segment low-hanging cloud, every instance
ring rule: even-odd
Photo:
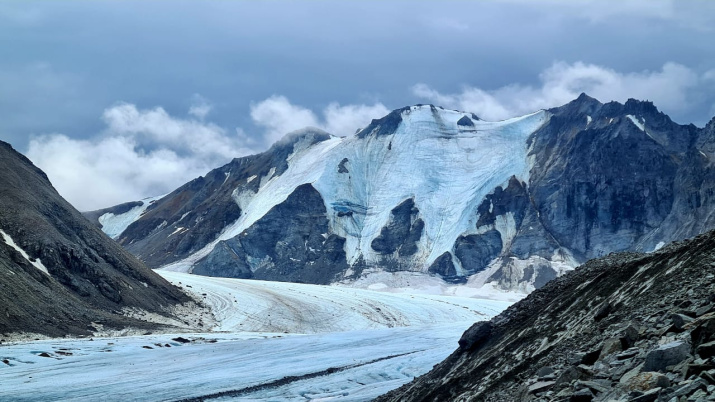
[[[273,143],[289,132],[306,127],[316,127],[338,136],[350,136],[358,129],[368,125],[372,119],[384,116],[390,111],[381,103],[376,103],[372,105],[343,105],[333,102],[323,109],[321,118],[311,110],[301,106],[292,104],[285,96],[272,96],[251,106],[251,116],[255,124],[265,129],[264,137],[268,143]]]
[[[258,136],[249,136],[240,128],[229,130],[210,122],[203,121],[212,109],[209,101],[196,95],[186,117],[171,116],[164,108],[140,109],[130,103],[120,103],[105,110],[101,116],[107,128],[91,139],[76,139],[63,134],[36,135],[30,142],[27,156],[46,173],[59,192],[80,210],[93,210],[124,202],[167,193],[185,183],[235,158],[262,151],[288,132],[309,126],[318,127],[337,135],[351,135],[358,128],[368,124],[372,118],[380,117],[389,111],[381,104],[341,106],[333,102],[322,111],[322,118],[309,109],[291,103],[283,96],[274,96],[251,106],[251,116],[255,124],[263,130]]]
[[[104,110],[103,119],[107,127],[105,131],[92,139],[74,139],[62,134],[42,135],[31,139],[27,155],[32,161],[46,172],[59,192],[80,210],[89,210],[169,192],[185,182],[203,174],[211,169],[236,157],[245,155],[254,151],[239,133],[230,134],[223,128],[191,118],[184,119],[171,116],[161,107],[141,111],[133,104],[119,104]]]
[[[417,84],[412,89],[413,95],[447,107],[473,112],[486,120],[500,120],[543,109],[562,105],[574,99],[583,91],[603,102],[614,100],[623,102],[630,98],[654,101],[657,106],[667,111],[679,111],[687,109],[693,103],[699,101],[698,97],[704,87],[713,87],[708,78],[712,71],[699,75],[688,67],[675,63],[667,63],[658,71],[649,71],[622,73],[606,67],[580,62],[570,64],[563,62],[556,62],[539,75],[540,86],[513,84],[491,90],[487,90],[475,87],[464,87],[460,93],[444,94],[424,84]]]

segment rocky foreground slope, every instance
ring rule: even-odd
[[[0,335],[22,332],[55,336],[89,334],[101,329],[133,327],[138,328],[155,328],[157,324],[128,317],[124,314],[131,310],[140,314],[153,313],[171,319],[170,307],[192,300],[188,296],[156,274],[105,235],[87,220],[55,191],[45,174],[8,144],[0,141],[0,255]]]
[[[672,241],[688,238],[715,227],[715,119],[704,128],[677,124],[649,102],[637,101],[602,103],[584,94],[567,105],[500,122],[487,122],[470,113],[447,110],[429,104],[399,108],[348,138],[338,138],[314,129],[291,134],[264,153],[238,159],[188,183],[161,198],[122,205],[88,214],[121,244],[152,267],[208,275],[326,284],[354,280],[379,271],[417,271],[458,283],[475,274],[506,289],[530,291],[583,262],[616,251],[650,251]]]
[[[550,282],[490,321],[477,323],[464,333],[455,352],[427,374],[382,397],[378,401],[632,401],[698,401],[715,400],[715,231],[690,240],[672,244],[652,254],[620,253],[593,260],[560,278]]]

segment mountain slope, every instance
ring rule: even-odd
[[[189,301],[189,297],[154,273],[89,222],[56,192],[43,172],[4,142],[0,142],[0,222],[0,316],[0,333],[28,332],[56,336],[71,334],[87,334],[103,326],[117,328],[131,326],[150,328],[157,325],[123,316],[120,311],[128,308],[137,309],[170,317],[168,308]]]
[[[676,124],[648,102],[606,103],[582,95],[568,105],[501,122],[484,122],[474,115],[422,104],[395,110],[349,138],[337,138],[313,129],[289,135],[265,153],[235,160],[149,204],[134,208],[134,215],[93,213],[100,221],[115,218],[129,225],[115,239],[153,267],[208,275],[318,283],[349,281],[380,271],[416,271],[463,283],[470,275],[473,286],[491,282],[505,289],[533,290],[582,262],[618,250],[650,251],[670,241],[690,237],[715,226],[714,122],[704,129]]]
[[[426,375],[378,399],[384,401],[472,400],[477,401],[531,400],[593,400],[666,401],[673,397],[685,397],[679,400],[702,400],[713,393],[715,382],[714,372],[715,308],[712,295],[715,290],[715,230],[688,241],[672,244],[653,254],[621,253],[594,260],[547,284],[490,321],[478,323],[464,333],[455,352]]]

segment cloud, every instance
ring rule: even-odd
[[[623,102],[629,98],[633,98],[653,101],[658,107],[668,111],[684,111],[696,102],[699,93],[707,83],[709,74],[699,75],[688,67],[675,63],[667,63],[658,71],[648,71],[622,73],[606,67],[580,62],[570,64],[563,62],[556,62],[539,75],[540,86],[513,84],[490,90],[466,86],[460,93],[450,94],[443,94],[425,84],[418,84],[412,87],[412,92],[416,96],[447,107],[473,112],[488,120],[500,120],[543,109],[562,105],[576,98],[582,91],[604,102],[614,100]]]
[[[354,134],[357,130],[366,126],[374,119],[382,117],[386,115],[390,112],[383,104],[377,103],[371,106],[365,105],[349,105],[341,106],[335,102],[328,105],[323,111],[324,119],[323,128],[329,133],[340,136],[349,136]]]
[[[311,110],[300,106],[293,105],[286,97],[274,95],[260,102],[250,106],[250,115],[256,125],[263,127],[265,131],[263,135],[264,141],[268,144],[272,144],[281,138],[286,133],[307,127],[317,127],[320,125],[316,116]]]
[[[318,117],[312,110],[293,104],[284,96],[273,96],[265,100],[252,105],[250,114],[255,124],[265,129],[264,136],[265,141],[271,144],[289,132],[306,127],[317,127],[337,136],[349,136],[355,133],[357,129],[361,128],[369,124],[371,120],[385,115],[390,112],[381,102],[373,105],[348,105],[342,106],[334,101],[322,110],[322,118]]]
[[[33,162],[47,173],[53,184],[64,197],[80,210],[92,210],[146,197],[170,192],[186,182],[238,157],[255,151],[240,130],[230,136],[223,128],[211,123],[206,123],[190,118],[184,119],[171,116],[162,108],[139,110],[135,105],[123,103],[106,109],[102,115],[107,129],[95,138],[86,140],[74,139],[62,134],[54,134],[38,136],[31,139],[27,155]]]
[[[189,109],[188,113],[193,116],[203,121],[208,114],[209,114],[213,107],[211,103],[205,98],[198,94],[194,94],[192,98],[193,102]]]
[[[545,0],[535,3],[531,0],[508,0],[508,2],[515,3],[519,6],[534,6],[545,12],[552,13],[557,12],[561,18],[570,18],[577,17],[593,23],[601,23],[616,19],[635,20],[649,19],[656,23],[671,22],[687,29],[693,29],[706,32],[714,30],[715,22],[715,3],[710,1],[664,0],[631,0],[610,2],[605,7],[602,0],[574,0],[570,1],[554,0]]]
[[[286,133],[309,126],[318,127],[339,135],[351,135],[360,127],[367,125],[371,119],[381,117],[389,111],[381,104],[341,106],[333,102],[323,110],[321,119],[310,109],[292,104],[284,96],[273,96],[251,106],[250,113],[256,125],[263,130],[261,139],[257,140],[238,128],[231,132],[213,123],[203,121],[211,107],[206,99],[197,96],[186,118],[171,116],[164,108],[141,109],[130,103],[120,103],[104,110],[102,119],[106,126],[103,132],[90,139],[75,139],[63,134],[38,135],[31,139],[27,155],[33,162],[47,173],[53,184],[66,199],[80,210],[92,210],[170,192],[185,183],[235,158],[262,151]]]

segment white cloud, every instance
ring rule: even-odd
[[[201,97],[194,106],[208,106],[205,110],[190,109],[188,119],[172,116],[160,107],[143,110],[132,104],[121,103],[104,110],[102,117],[107,129],[92,139],[74,139],[62,134],[41,135],[31,139],[27,156],[48,175],[53,184],[64,197],[80,210],[92,210],[170,192],[186,182],[226,163],[233,158],[261,151],[288,132],[310,126],[318,127],[339,135],[351,135],[360,127],[367,125],[371,119],[385,115],[388,111],[382,104],[341,106],[333,102],[323,110],[323,118],[319,119],[313,111],[290,103],[286,97],[274,96],[251,106],[250,114],[256,125],[265,129],[261,140],[254,139],[239,128],[232,133],[213,123],[203,121],[210,110],[210,103]]]
[[[540,82],[539,86],[514,84],[491,90],[472,87],[466,87],[458,94],[443,94],[424,84],[417,84],[412,89],[414,95],[446,107],[473,112],[486,120],[498,120],[520,115],[538,110],[562,105],[576,98],[582,91],[604,102],[615,100],[621,102],[631,98],[653,101],[658,107],[668,111],[682,111],[688,108],[698,89],[707,79],[707,75],[700,76],[688,67],[675,63],[666,63],[660,71],[646,71],[627,73],[622,73],[606,67],[580,62],[572,63],[556,62],[539,75]]]
[[[377,103],[371,106],[365,105],[349,105],[341,106],[337,103],[331,103],[323,110],[324,120],[323,126],[326,131],[332,134],[340,136],[349,136],[354,134],[359,129],[368,125],[372,119],[380,118],[391,112],[383,104]]]
[[[256,104],[252,104],[250,108],[250,114],[255,124],[265,129],[264,138],[267,144],[272,144],[281,138],[286,133],[307,127],[316,127],[320,125],[315,114],[309,109],[291,104],[287,98],[283,96],[272,96]]]
[[[542,0],[536,3],[531,0],[507,0],[520,6],[536,6],[544,12],[563,18],[570,18],[577,17],[593,23],[602,23],[617,19],[651,19],[654,23],[673,22],[682,27],[702,31],[712,31],[715,26],[715,2],[709,1],[687,0],[624,0],[605,3],[601,0]]]
[[[349,136],[354,134],[356,130],[369,124],[372,119],[386,115],[389,111],[381,102],[373,105],[349,105],[341,106],[337,103],[331,103],[323,109],[321,119],[312,110],[293,104],[284,96],[273,96],[265,100],[251,106],[251,116],[255,124],[265,128],[264,138],[268,144],[272,144],[288,132],[307,127],[317,127],[337,136]]]
[[[195,120],[172,117],[162,108],[140,110],[130,104],[120,104],[105,110],[103,117],[107,127],[104,133],[93,139],[85,140],[74,139],[62,134],[41,135],[30,140],[27,155],[35,164],[45,171],[58,191],[80,210],[96,209],[169,192],[188,181],[237,157],[255,152],[240,131],[231,136],[219,126]]]
[[[199,94],[194,94],[192,98],[192,104],[189,109],[188,113],[193,116],[203,121],[208,114],[209,114],[213,107],[210,102]]]

